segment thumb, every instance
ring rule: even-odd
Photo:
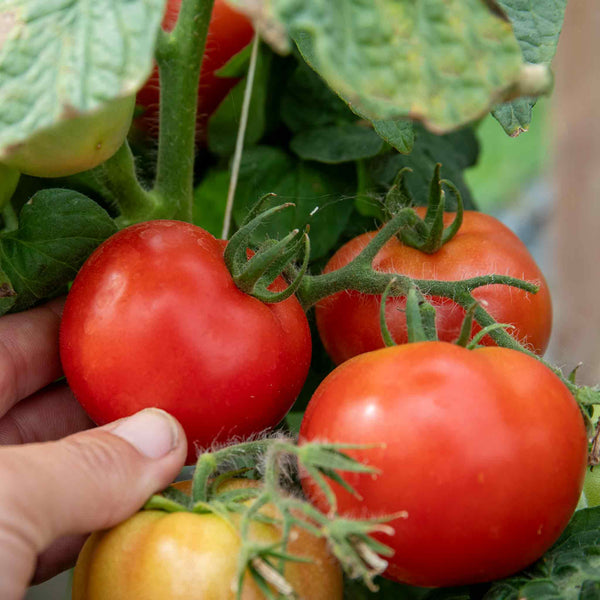
[[[178,473],[186,458],[186,441],[184,432],[176,420],[163,411],[149,409],[101,428],[76,434],[55,442],[0,448],[0,599],[20,599],[34,572],[37,556],[60,536],[84,533],[113,526],[137,511],[151,495],[167,486]]]

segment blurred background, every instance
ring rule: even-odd
[[[552,362],[568,370],[582,363],[577,375],[580,383],[595,384],[600,382],[600,167],[600,120],[596,115],[600,100],[600,80],[593,65],[600,55],[600,4],[595,0],[570,0],[553,68],[555,75],[554,96],[537,102],[530,130],[513,139],[508,138],[498,123],[490,115],[480,124],[477,132],[482,147],[478,164],[467,172],[466,177],[481,210],[496,215],[516,232],[530,248],[548,279],[554,303],[554,325],[551,344],[546,356]],[[25,600],[65,600],[70,597],[68,573],[29,590]]]

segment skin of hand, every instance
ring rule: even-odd
[[[30,584],[42,581],[72,565],[88,533],[116,525],[139,509],[152,494],[164,488],[174,479],[184,463],[187,451],[185,435],[178,422],[166,413],[157,409],[150,409],[96,429],[64,383],[54,383],[61,375],[58,345],[58,334],[63,300],[55,300],[43,306],[21,313],[0,317],[0,599],[5,600],[21,600]]]

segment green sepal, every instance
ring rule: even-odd
[[[434,307],[430,304],[416,287],[411,287],[406,298],[406,318],[408,341],[409,343],[427,341],[437,341],[437,332],[435,324],[435,320],[436,312]]]
[[[248,260],[246,251],[250,245],[253,232],[272,215],[294,205],[287,203],[273,207],[263,212],[259,212],[261,205],[269,195],[262,198],[250,213],[250,217],[231,238],[224,252],[224,260],[238,288],[264,302],[271,303],[281,302],[294,294],[307,270],[310,256],[310,241],[308,235],[308,228],[302,233],[296,228],[281,240],[271,240],[261,248]],[[275,292],[268,289],[277,277],[287,272],[290,265],[301,260],[302,264],[295,277],[283,291]]]
[[[153,496],[143,505],[143,510],[158,510],[169,513],[180,512],[186,512],[189,510],[188,506],[159,494]]]
[[[465,312],[465,316],[462,323],[460,333],[458,338],[455,343],[457,345],[466,348],[469,343],[471,336],[472,328],[476,309],[478,305],[478,301],[474,301]]]
[[[429,195],[427,209],[424,219],[419,219],[415,226],[400,232],[399,237],[404,244],[417,249],[428,254],[433,254],[454,237],[462,225],[464,206],[461,195],[457,187],[450,180],[441,179],[441,164],[437,163],[434,169],[434,173],[430,183]],[[408,206],[404,198],[411,198],[406,187],[402,190],[397,182],[403,184],[403,176],[407,168],[403,168],[399,173],[386,199],[386,211],[390,214],[400,206]],[[448,188],[456,198],[457,209],[455,218],[450,226],[444,228],[445,195],[444,186]]]
[[[397,281],[396,277],[392,278],[382,294],[380,302],[380,309],[379,314],[380,328],[383,341],[386,347],[392,347],[396,345],[392,335],[388,327],[386,317],[386,303],[392,289],[395,285]]]

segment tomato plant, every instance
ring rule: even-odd
[[[205,133],[208,119],[238,80],[234,78],[218,77],[215,73],[222,67],[237,53],[250,43],[253,35],[252,23],[246,16],[232,8],[225,0],[215,0],[207,37],[205,52],[202,63],[198,93],[198,104],[197,108],[199,132]],[[143,108],[143,112],[135,123],[152,135],[158,135],[158,121],[160,86],[158,71],[156,66],[151,76],[137,95],[137,104]],[[168,0],[162,24],[164,31],[171,31],[176,24],[182,0]]]
[[[586,430],[580,410],[568,390],[549,369],[530,356],[504,348],[484,348],[471,351],[444,342],[425,342],[394,347],[363,354],[341,365],[322,382],[309,403],[300,431],[300,440],[372,445],[370,449],[352,450],[351,455],[380,470],[380,476],[351,474],[345,479],[358,491],[355,497],[334,483],[339,512],[361,517],[393,515],[394,537],[381,536],[381,540],[395,549],[385,576],[420,586],[448,586],[487,581],[512,574],[538,559],[560,535],[575,509],[582,488],[587,456]],[[302,483],[307,494],[322,510],[328,509],[323,495],[309,478]]]
[[[492,274],[510,275],[536,283],[540,289],[535,295],[503,285],[488,285],[473,291],[473,297],[499,322],[514,325],[513,335],[540,354],[546,349],[550,336],[552,321],[551,301],[548,287],[543,275],[523,243],[504,225],[492,216],[472,211],[465,211],[462,226],[454,237],[433,254],[427,254],[404,244],[398,238],[392,238],[374,258],[373,267],[376,271],[397,273],[420,279],[457,280]],[[349,291],[344,291],[323,299],[316,305],[316,316],[319,333],[327,352],[337,364],[359,354],[384,347],[379,325],[379,312],[381,296]],[[428,298],[437,310],[436,323],[440,340],[451,342],[458,338],[466,311],[448,298]],[[407,343],[405,308],[406,300],[402,296],[386,300],[386,321],[396,343]],[[360,253],[377,232],[369,232],[357,236],[337,251],[326,265],[325,272],[332,272],[347,264]],[[443,219],[447,226],[453,221],[455,213],[446,213]],[[494,341],[487,335],[481,343],[494,345]],[[423,217],[424,208],[416,208],[417,212]],[[474,323],[473,334],[481,328]]]
[[[223,260],[223,244],[201,228],[183,222],[158,220],[131,226],[114,235],[98,248],[80,271],[68,295],[62,320],[60,340],[61,358],[66,377],[80,403],[97,423],[105,423],[150,406],[163,408],[180,420],[189,438],[189,462],[194,461],[196,446],[205,447],[233,436],[244,437],[276,425],[288,411],[304,383],[311,357],[310,333],[304,312],[294,297],[275,304],[265,304],[237,288]],[[274,284],[280,289],[286,285],[281,279]]]
[[[238,514],[230,514],[231,523],[215,513],[196,514],[189,512],[166,513],[153,510],[140,512],[111,530],[97,533],[90,537],[81,553],[75,570],[72,600],[129,600],[133,598],[183,600],[227,600],[237,598],[235,588],[241,545]],[[286,551],[309,562],[286,562],[284,575],[293,588],[312,600],[342,600],[342,578],[339,566],[329,552],[324,540],[315,537],[302,528],[294,527]],[[274,524],[254,521],[250,530],[250,540],[265,544],[276,544],[282,537],[281,528]],[[265,597],[253,579],[246,572],[240,598],[244,600],[257,600]],[[257,484],[247,480],[229,481],[223,488],[224,491]],[[278,515],[274,505],[266,505],[261,510],[265,516],[273,518]],[[175,485],[189,494],[190,482],[183,482]]]
[[[75,115],[47,129],[41,131],[26,141],[13,147],[7,155],[2,157],[3,163],[25,174],[40,177],[60,177],[77,173],[91,169],[105,161],[115,153],[123,143],[128,133],[136,101],[132,95],[112,101],[91,114]]]

